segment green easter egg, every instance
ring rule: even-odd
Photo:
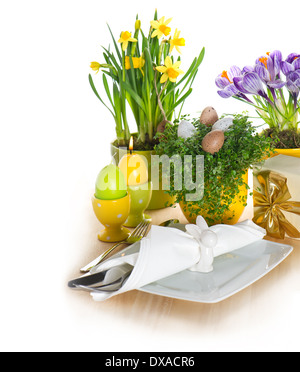
[[[113,200],[122,198],[127,195],[127,187],[124,176],[120,169],[116,165],[111,164],[102,169],[98,176],[96,181],[95,196],[96,198],[104,200]]]

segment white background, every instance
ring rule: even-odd
[[[114,137],[114,123],[108,112],[95,97],[88,84],[89,64],[95,60],[101,62],[101,45],[108,46],[111,39],[106,25],[107,21],[117,37],[122,30],[132,29],[138,12],[143,26],[147,28],[157,6],[160,16],[173,17],[172,28],[178,27],[186,41],[182,56],[182,69],[186,71],[193,58],[206,46],[206,55],[195,82],[193,93],[185,107],[184,113],[195,113],[212,104],[220,114],[239,112],[250,108],[235,100],[223,100],[217,95],[214,80],[219,73],[235,64],[242,67],[253,63],[257,57],[275,49],[280,49],[284,56],[292,52],[299,52],[299,23],[295,19],[300,7],[298,0],[289,0],[287,11],[284,4],[277,5],[272,1],[253,0],[244,3],[239,0],[217,1],[151,1],[55,0],[15,0],[0,2],[0,33],[1,37],[0,78],[0,123],[1,127],[0,146],[1,171],[0,214],[1,286],[0,327],[0,350],[92,350],[94,345],[99,351],[99,334],[93,333],[93,324],[88,322],[89,313],[82,311],[80,317],[65,302],[65,280],[72,264],[72,251],[78,237],[86,232],[81,214],[89,204],[89,196],[98,172],[110,161],[109,144]],[[137,340],[131,333],[132,350],[164,350],[158,340]],[[122,345],[109,339],[109,325],[103,324],[101,350],[117,351],[113,345]],[[171,337],[166,343],[169,349],[189,350],[189,340],[184,340],[184,347]],[[232,350],[239,350],[240,342],[231,338]],[[244,348],[257,342],[250,338],[242,342]],[[222,345],[215,340],[210,349],[222,349]],[[289,339],[289,346],[299,342],[295,333],[295,339]],[[271,336],[268,347],[273,347]]]

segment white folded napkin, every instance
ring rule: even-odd
[[[92,292],[91,294],[95,301],[102,301],[108,298],[127,291],[140,288],[150,283],[184,270],[187,269],[198,262],[200,258],[199,246],[196,240],[190,235],[178,229],[169,227],[161,227],[153,225],[147,237],[138,242],[133,245],[123,254],[99,264],[94,272],[99,272],[122,263],[127,263],[133,266],[133,270],[129,277],[124,284],[121,289],[115,292]],[[140,247],[139,252],[131,253],[137,250],[139,244]]]
[[[212,270],[213,258],[236,249],[241,248],[256,241],[261,240],[265,235],[265,230],[256,225],[251,221],[246,221],[233,226],[227,225],[216,225],[209,228],[205,221],[202,217],[198,217],[196,225],[186,225],[187,232],[171,227],[166,227],[152,226],[148,236],[128,248],[110,259],[99,264],[92,272],[100,272],[123,263],[127,263],[133,266],[132,272],[119,291],[111,292],[90,292],[95,301],[102,301],[119,294],[132,290],[141,288],[148,284],[188,269],[201,272],[208,272]]]

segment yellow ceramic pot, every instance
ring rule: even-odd
[[[229,206],[229,210],[225,212],[221,220],[215,220],[212,225],[217,224],[227,224],[232,225],[236,224],[239,220],[245,208],[244,201],[240,200],[242,196],[245,201],[247,197],[248,191],[246,185],[244,185],[239,188],[239,192],[233,200]],[[183,213],[187,219],[191,223],[195,223],[196,219],[199,214],[205,219],[208,217],[214,220],[214,216],[208,214],[205,208],[201,209],[199,213],[199,207],[192,202],[188,202],[182,201],[179,204]],[[247,184],[248,182],[248,172],[243,175],[243,181]],[[198,213],[194,213],[195,210]]]
[[[92,196],[92,203],[94,212],[97,218],[104,228],[98,235],[98,240],[106,242],[118,242],[124,240],[129,236],[130,232],[129,230],[123,227],[123,225],[127,219],[129,215],[130,207],[130,197],[128,193],[126,196],[120,199],[112,200],[106,200],[98,199]]]
[[[274,156],[279,155],[284,155],[300,158],[300,148],[295,148],[297,149],[275,149],[276,153]]]

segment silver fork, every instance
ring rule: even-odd
[[[147,233],[150,223],[149,221],[142,221],[129,236],[126,240],[117,243],[110,248],[84,267],[80,269],[80,271],[85,273],[90,271],[93,267],[97,265],[101,262],[114,250],[119,246],[123,244],[131,245],[142,239]]]

